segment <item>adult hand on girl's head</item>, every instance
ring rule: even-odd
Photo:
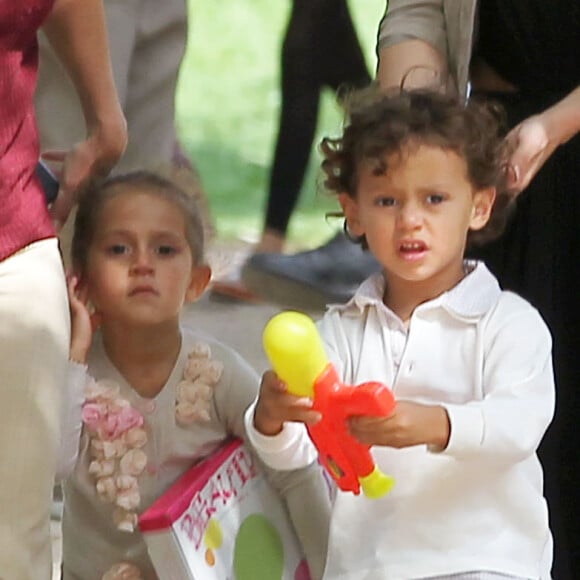
[[[450,425],[446,410],[440,406],[425,405],[408,401],[398,401],[392,414],[387,417],[358,416],[349,419],[349,429],[351,434],[362,443],[369,445],[379,445],[397,448],[403,448],[423,444],[432,446],[439,449],[443,449],[447,446],[450,434]]]
[[[76,275],[72,274],[67,277],[67,285],[71,318],[71,340],[69,358],[73,361],[84,364],[92,342],[93,332],[97,325],[96,316],[90,312],[88,305],[88,298],[86,289],[80,283],[79,279]]]
[[[282,429],[284,422],[289,421],[295,421],[312,424],[320,420],[320,414],[312,409],[312,400],[305,397],[299,397],[288,393],[286,384],[278,378],[274,371],[268,371],[263,375],[259,395],[254,414],[254,426],[263,435],[272,436],[278,434]]]
[[[108,136],[105,131],[101,131],[76,144],[68,151],[47,151],[42,153],[42,158],[51,161],[62,163],[62,169],[59,173],[59,193],[49,210],[57,231],[64,225],[70,212],[85,188],[92,180],[106,177],[121,156],[126,146],[126,131],[121,127],[116,130],[110,130]]]

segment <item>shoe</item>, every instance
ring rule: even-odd
[[[259,296],[247,289],[241,278],[241,269],[251,252],[251,248],[238,243],[233,244],[229,243],[221,246],[213,246],[208,252],[208,260],[212,269],[212,278],[209,289],[209,299],[218,302],[237,302],[258,303],[262,301]]]
[[[303,310],[322,310],[330,303],[344,303],[353,296],[361,282],[380,269],[380,265],[369,252],[362,250],[360,246],[352,243],[340,232],[326,244],[316,249],[291,255],[271,254],[255,254],[246,261],[242,268],[242,280],[250,291],[266,300],[285,307]]]
[[[211,300],[218,302],[237,302],[258,303],[262,302],[260,297],[246,287],[245,283],[240,279],[230,279],[226,280],[217,280],[211,284],[210,293],[209,295]]]

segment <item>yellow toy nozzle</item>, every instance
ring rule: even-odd
[[[369,475],[358,478],[365,496],[371,499],[377,499],[389,493],[395,484],[394,478],[385,474],[376,466]]]
[[[288,385],[289,392],[299,396],[314,397],[313,387],[316,380],[328,364],[327,358],[315,324],[309,316],[298,312],[288,311],[274,316],[265,327],[263,335],[263,343],[265,351],[277,376]]]

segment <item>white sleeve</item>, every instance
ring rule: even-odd
[[[286,422],[281,432],[274,436],[265,436],[258,432],[254,426],[254,414],[256,402],[255,400],[247,410],[244,417],[246,432],[249,442],[262,461],[271,468],[279,470],[291,470],[305,467],[317,460],[318,454],[316,449],[311,441],[304,424],[295,422]]]
[[[66,386],[63,396],[61,423],[61,439],[58,457],[56,476],[57,482],[65,479],[72,473],[78,457],[80,438],[82,430],[82,406],[84,402],[84,389],[88,381],[92,380],[87,372],[87,366],[69,360]]]
[[[474,458],[513,463],[526,459],[535,452],[553,416],[555,404],[555,392],[551,351],[551,336],[539,313],[530,307],[524,309],[503,310],[496,317],[502,322],[486,336],[483,372],[484,396],[482,400],[464,404],[444,404],[450,420],[451,432],[448,446],[442,453],[464,459]]]

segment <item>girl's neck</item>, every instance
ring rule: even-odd
[[[386,278],[385,293],[383,297],[384,304],[398,316],[407,327],[415,309],[420,305],[434,299],[457,285],[467,273],[463,260],[459,265],[437,275],[421,281],[411,281],[402,279],[387,273]]]
[[[134,390],[141,396],[151,398],[158,394],[166,383],[174,367],[181,348],[181,334],[178,322],[146,328],[141,327],[128,329],[113,325],[103,325],[101,329],[104,349],[109,359],[116,368]]]

